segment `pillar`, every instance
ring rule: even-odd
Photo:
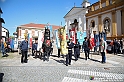
[[[109,0],[106,0],[106,6],[110,5],[109,4]]]
[[[102,7],[101,0],[100,0],[99,5],[101,9]]]
[[[117,35],[117,31],[116,18],[116,11],[112,11],[112,35],[115,36]]]
[[[124,6],[122,9],[122,16],[121,17],[122,21],[122,25],[121,30],[122,28],[122,33],[124,36]]]
[[[101,15],[99,15],[98,18],[98,31],[102,32],[102,24]]]
[[[85,20],[83,20],[84,22],[83,26],[84,25],[83,31],[86,31],[86,17],[85,14],[83,19]]]
[[[92,5],[91,10],[94,11],[94,6],[93,7]]]

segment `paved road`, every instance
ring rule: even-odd
[[[76,61],[72,60],[72,64],[70,66],[66,66],[64,65],[65,61],[65,58],[58,58],[56,52],[57,54],[57,50],[55,48],[53,54],[48,62],[46,60],[45,62],[42,60],[38,58],[36,59],[32,57],[33,56],[28,57],[28,63],[23,63],[25,64],[20,63],[20,57],[22,56],[17,53],[13,53],[14,57],[12,58],[1,58],[0,61],[0,72],[3,72],[4,74],[3,82],[109,82],[124,82],[124,56],[121,54],[118,55],[106,54],[107,59],[107,63],[103,64],[100,63],[101,59],[101,56],[92,54],[90,56],[91,59],[90,59],[86,61],[84,58],[85,58],[84,53],[81,53],[81,56],[78,61],[74,62]],[[89,76],[94,76],[94,80],[90,80]],[[10,53],[9,55],[11,55]],[[74,60],[74,57],[73,58]]]

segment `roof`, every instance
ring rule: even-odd
[[[75,9],[83,9],[83,7],[74,7],[63,17],[65,18],[69,13]]]
[[[1,15],[3,13],[1,7],[0,10]]]
[[[30,24],[26,24],[18,26],[19,27],[23,27],[21,28],[25,27],[23,28],[27,27],[26,28],[30,27],[37,28],[44,28],[44,27],[48,25],[46,24],[41,24],[29,23]],[[51,25],[53,29],[59,29],[61,27],[56,25]]]

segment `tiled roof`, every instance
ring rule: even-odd
[[[31,23],[22,25],[18,26],[20,27],[24,27],[28,28],[29,27],[39,28],[43,28],[48,24],[40,24]],[[53,25],[52,24],[53,29],[59,29],[60,27],[61,26]]]

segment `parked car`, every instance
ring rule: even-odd
[[[106,43],[107,41],[107,50],[106,48],[107,53],[113,53],[113,46],[109,43],[111,43],[111,40],[107,40]]]

